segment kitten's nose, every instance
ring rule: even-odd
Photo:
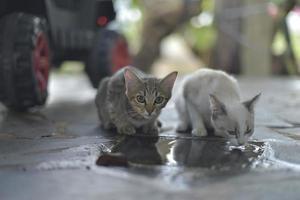
[[[148,106],[147,105],[146,110],[149,116],[151,115],[155,108],[151,106],[152,107]]]
[[[148,115],[150,116],[151,115],[153,111],[149,112],[147,110]]]
[[[243,137],[239,137],[237,140],[237,141],[239,145],[243,145],[247,142],[245,138]]]

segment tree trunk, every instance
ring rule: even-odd
[[[216,0],[215,17],[215,21],[217,32],[217,40],[212,54],[212,58],[210,62],[210,67],[220,69],[230,73],[238,74],[241,71],[240,66],[241,60],[240,47],[241,29],[241,25],[242,21],[240,16],[234,11],[242,8],[243,1],[239,0]]]
[[[151,67],[155,60],[159,57],[160,53],[160,44],[163,39],[170,34],[175,31],[178,27],[184,23],[192,17],[200,12],[200,0],[193,1],[185,0],[145,0],[141,2],[144,9],[144,22],[142,32],[141,46],[139,51],[135,57],[133,64],[140,69],[147,72],[150,71]]]
[[[272,21],[267,12],[268,0],[221,0],[216,2],[216,22],[218,37],[215,48],[213,52],[213,56],[211,64],[212,68],[218,68],[231,73],[237,74],[242,73],[248,75],[266,75],[271,73],[271,55],[272,33]]]
[[[242,70],[243,74],[250,75],[270,75],[272,66],[272,52],[271,54],[273,27],[271,18],[267,12],[267,0],[245,0],[245,5],[249,10],[255,6],[257,7],[257,13],[252,14],[244,18],[243,29],[243,34],[245,43],[242,48]]]

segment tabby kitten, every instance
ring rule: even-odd
[[[150,75],[147,75],[135,68],[131,67],[125,67],[109,78],[109,77],[102,80],[99,86],[95,101],[99,118],[104,129],[108,129],[117,128],[118,133],[132,135],[136,133],[138,128],[144,133],[154,134],[158,134],[157,119],[161,111],[165,106],[171,97],[172,93],[172,89],[177,76],[177,72],[173,72],[162,79],[158,79]]]
[[[175,101],[176,107],[180,118],[180,122],[177,128],[177,132],[185,132],[192,128],[192,134],[196,136],[207,136],[209,132],[214,132],[215,135],[227,138],[234,143],[243,144],[247,142],[254,132],[254,106],[258,99],[260,94],[247,101],[243,102],[240,101],[240,95],[238,83],[235,78],[222,71],[209,69],[201,69],[186,78],[183,82],[181,91]]]

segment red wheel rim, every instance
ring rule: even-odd
[[[116,43],[112,50],[112,72],[114,73],[120,69],[130,64],[131,62],[131,58],[128,50],[128,46],[125,40],[123,39],[119,39]]]
[[[33,63],[36,77],[38,84],[38,86],[41,92],[45,92],[47,89],[50,62],[49,53],[49,49],[48,42],[47,38],[44,33],[39,33],[37,36],[35,47],[33,51]]]

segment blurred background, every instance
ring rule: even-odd
[[[146,71],[158,74],[164,74],[172,70],[178,70],[181,74],[188,73],[202,67],[221,69],[233,74],[252,75],[295,75],[299,74],[300,52],[300,2],[295,0],[187,0],[115,0],[114,5],[116,12],[116,21],[111,25],[118,29],[127,39],[133,60],[133,65]],[[62,69],[75,70],[74,63],[65,63]],[[83,64],[80,68],[84,68]]]
[[[132,65],[146,72],[154,73],[160,77],[174,70],[178,70],[183,75],[204,67],[220,69],[232,74],[249,76],[298,75],[300,66],[300,0],[147,0],[26,0],[22,1],[14,0],[1,0],[0,8],[0,99],[7,107],[19,110],[25,110],[36,105],[42,105],[46,102],[48,91],[49,74],[86,74],[92,85],[95,89],[103,77],[111,75],[119,69],[127,65]]]
[[[295,75],[299,73],[300,49],[300,1],[292,0],[153,0],[149,1],[127,0],[116,0],[117,18],[120,22],[122,30],[128,39],[131,51],[134,56],[134,62],[143,69],[156,72],[169,71],[169,68],[175,69],[183,73],[188,73],[202,67],[208,67],[221,69],[233,74],[254,75]]]

